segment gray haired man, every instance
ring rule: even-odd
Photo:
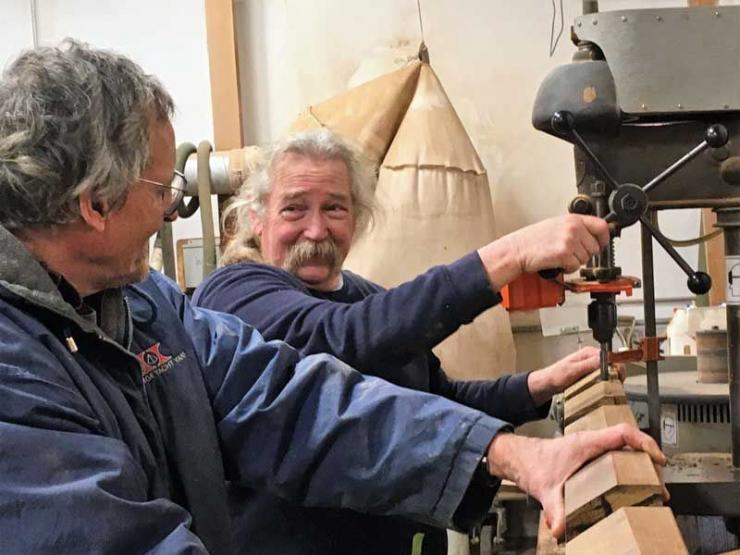
[[[556,529],[562,531],[562,484],[585,461],[608,449],[628,444],[649,451],[658,463],[665,459],[648,437],[623,427],[550,441],[517,437],[504,422],[436,396],[395,387],[379,379],[365,377],[327,354],[304,357],[283,342],[269,342],[235,317],[192,307],[170,280],[146,268],[147,239],[173,214],[181,183],[175,173],[171,99],[158,82],[125,57],[69,41],[56,48],[41,48],[22,54],[4,73],[0,82],[0,444],[0,553],[111,553],[230,553],[233,549],[225,486],[227,480],[270,490],[294,502],[400,515],[442,525],[468,526],[486,507],[487,499],[470,486],[481,472],[512,479],[542,502]],[[374,438],[358,450],[358,438]]]
[[[342,267],[345,258],[373,215],[375,176],[356,151],[339,136],[324,128],[290,135],[279,142],[239,192],[239,199],[232,204],[234,237],[223,252],[224,267],[209,275],[192,296],[195,305],[236,315],[268,339],[285,341],[305,354],[330,353],[362,372],[401,386],[439,395],[517,426],[546,416],[552,396],[600,366],[598,350],[588,346],[542,369],[492,380],[450,380],[431,349],[502,300],[497,290],[523,271],[534,271],[550,264],[577,267],[608,238],[607,224],[600,218],[571,215],[537,223],[490,243],[452,263],[435,267],[389,290]],[[411,521],[345,511],[300,507],[269,493],[233,488],[230,497],[242,507],[234,511],[239,542],[244,552],[262,555],[338,555],[409,554],[416,534],[424,533],[423,554],[446,553],[446,533]],[[387,264],[403,264],[403,260],[388,260]]]

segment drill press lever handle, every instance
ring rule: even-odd
[[[692,159],[709,147],[715,148],[719,148],[723,146],[727,143],[729,136],[726,127],[720,124],[713,124],[708,127],[705,133],[705,137],[703,141],[656,176],[641,189],[646,193],[654,188],[668,177],[677,171]]]
[[[569,111],[557,111],[552,115],[551,122],[552,129],[562,135],[567,135],[583,152],[596,167],[612,190],[609,199],[609,212],[605,217],[606,221],[618,228],[627,227],[639,221],[688,276],[687,285],[690,291],[695,294],[705,294],[711,287],[711,277],[703,272],[693,270],[674,248],[669,241],[647,217],[648,201],[647,193],[664,181],[709,147],[718,148],[726,145],[729,135],[727,129],[721,124],[710,125],[706,130],[704,140],[652,179],[642,187],[628,183],[621,184],[614,178],[577,131],[574,127],[574,117]]]
[[[718,124],[713,124],[708,127],[705,133],[704,140],[656,176],[641,188],[642,192],[646,194],[697,156],[707,148],[720,148],[728,142],[729,134],[725,126]],[[611,174],[574,127],[574,117],[569,111],[556,111],[551,118],[551,128],[559,134],[569,136],[572,140],[598,169],[601,174],[613,191],[628,186],[640,188],[634,185],[619,183]],[[608,222],[621,222],[620,215],[613,209],[606,217]],[[625,227],[637,221],[637,217],[629,224],[620,226]],[[628,194],[621,195],[626,198]],[[637,196],[633,191],[632,196]]]
[[[699,271],[694,271],[686,261],[681,257],[668,240],[652,222],[645,216],[641,216],[640,221],[648,230],[653,237],[663,248],[667,253],[678,265],[688,277],[687,284],[688,289],[694,294],[699,295],[707,293],[711,288],[712,282],[711,278],[707,273]]]
[[[607,169],[593,152],[574,127],[574,117],[569,111],[556,111],[551,118],[551,125],[554,131],[562,135],[569,135],[573,140],[596,166],[610,186],[616,190],[620,185],[611,175]]]

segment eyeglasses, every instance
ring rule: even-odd
[[[174,214],[178,206],[183,199],[187,183],[186,176],[181,172],[175,169],[173,178],[169,185],[156,181],[143,178],[138,178],[139,181],[154,185],[167,190],[168,196],[163,196],[163,202],[167,201],[167,207],[164,212],[164,216],[168,217]]]

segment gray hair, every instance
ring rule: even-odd
[[[356,226],[354,238],[359,237],[372,223],[377,210],[374,194],[377,181],[374,167],[363,160],[357,150],[351,146],[336,134],[325,128],[297,133],[289,136],[275,145],[249,176],[238,192],[237,198],[224,212],[222,220],[232,235],[221,258],[223,265],[246,261],[262,261],[259,243],[252,230],[251,214],[259,216],[264,214],[266,197],[272,190],[272,174],[275,166],[286,154],[295,154],[311,158],[340,160],[344,162],[350,175],[350,190],[353,214]]]
[[[156,78],[147,74],[131,60],[117,53],[96,49],[72,39],[66,39],[57,47],[43,47],[23,52],[4,72],[0,81],[0,224],[12,231],[71,223],[79,219],[78,195],[90,190],[95,201],[113,209],[124,203],[128,189],[150,162],[149,132],[152,121],[168,121],[175,109],[172,99]]]

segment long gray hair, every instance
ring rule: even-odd
[[[286,155],[290,153],[317,159],[331,159],[344,161],[350,175],[350,190],[353,214],[356,227],[354,237],[358,236],[370,226],[377,211],[374,195],[377,181],[374,168],[362,160],[356,150],[338,136],[325,128],[297,133],[289,136],[275,145],[250,174],[238,192],[237,198],[225,211],[222,218],[225,225],[233,235],[223,252],[221,263],[225,265],[245,261],[263,261],[258,240],[252,230],[252,216],[260,217],[264,214],[266,197],[272,189],[272,173],[276,164]]]
[[[79,219],[79,194],[90,190],[95,201],[113,210],[125,202],[127,190],[150,162],[149,132],[152,121],[167,121],[175,111],[173,101],[156,78],[147,74],[131,60],[117,53],[96,49],[72,39],[66,39],[57,47],[43,47],[24,52],[5,70],[0,81],[0,224],[12,231],[70,223]]]

